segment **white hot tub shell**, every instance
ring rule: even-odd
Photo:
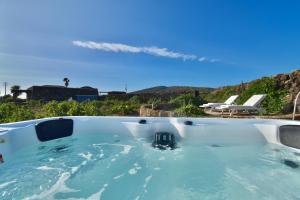
[[[263,145],[267,143],[271,143],[291,148],[298,151],[298,148],[289,147],[283,144],[280,138],[280,127],[287,126],[294,126],[298,128],[291,135],[296,135],[294,141],[299,139],[300,135],[300,122],[287,120],[244,119],[203,118],[152,118],[130,117],[101,117],[75,116],[73,117],[60,117],[60,118],[73,120],[73,136],[89,133],[96,134],[108,133],[111,134],[123,134],[133,139],[142,138],[146,138],[152,140],[156,132],[168,132],[173,134],[178,142],[183,141],[187,143],[196,143],[200,145],[212,143],[217,144],[225,144],[238,145],[258,143]],[[46,121],[60,119],[58,118],[46,118],[42,119],[12,123],[0,124],[0,154],[2,154],[5,160],[8,160],[12,154],[26,146],[42,142],[37,138],[36,125]],[[143,123],[139,123],[142,119],[147,120]]]

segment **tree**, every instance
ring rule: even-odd
[[[20,90],[20,86],[18,85],[13,85],[11,88],[11,93],[13,94],[13,98],[15,101],[20,94],[21,94]]]
[[[70,80],[68,78],[64,78],[63,81],[65,83],[65,87],[68,87],[69,85]]]
[[[244,83],[242,80],[241,83],[238,88],[238,93],[240,94],[245,91],[245,87],[246,88]]]

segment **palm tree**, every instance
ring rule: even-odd
[[[20,86],[18,85],[13,85],[11,88],[11,92],[13,95],[13,99],[16,100],[17,98],[21,93],[19,90],[20,90]]]
[[[63,81],[65,83],[65,87],[68,87],[69,85],[70,80],[68,78],[64,78]]]

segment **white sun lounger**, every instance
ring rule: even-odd
[[[260,108],[259,107],[260,103],[265,99],[266,95],[267,94],[260,94],[258,95],[254,95],[250,98],[242,105],[223,105],[216,107],[217,110],[221,110],[223,112],[224,110],[228,110],[230,111],[230,115],[232,115],[234,111],[249,111],[258,111],[262,109]]]
[[[238,95],[234,95],[230,97],[223,103],[210,103],[204,104],[199,107],[204,108],[213,108],[211,109],[218,107],[218,106],[227,105],[232,105],[234,102],[238,97]]]

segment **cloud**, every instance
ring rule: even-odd
[[[169,50],[166,48],[160,48],[155,46],[145,47],[140,47],[132,46],[124,44],[116,43],[99,42],[87,41],[72,41],[73,45],[85,48],[94,49],[108,52],[112,52],[119,53],[117,52],[130,53],[144,53],[150,55],[164,57],[176,59],[189,60],[196,60],[200,62],[213,62],[211,63],[218,61],[215,59],[209,59],[205,57],[201,57],[191,54],[187,54],[176,52]]]

